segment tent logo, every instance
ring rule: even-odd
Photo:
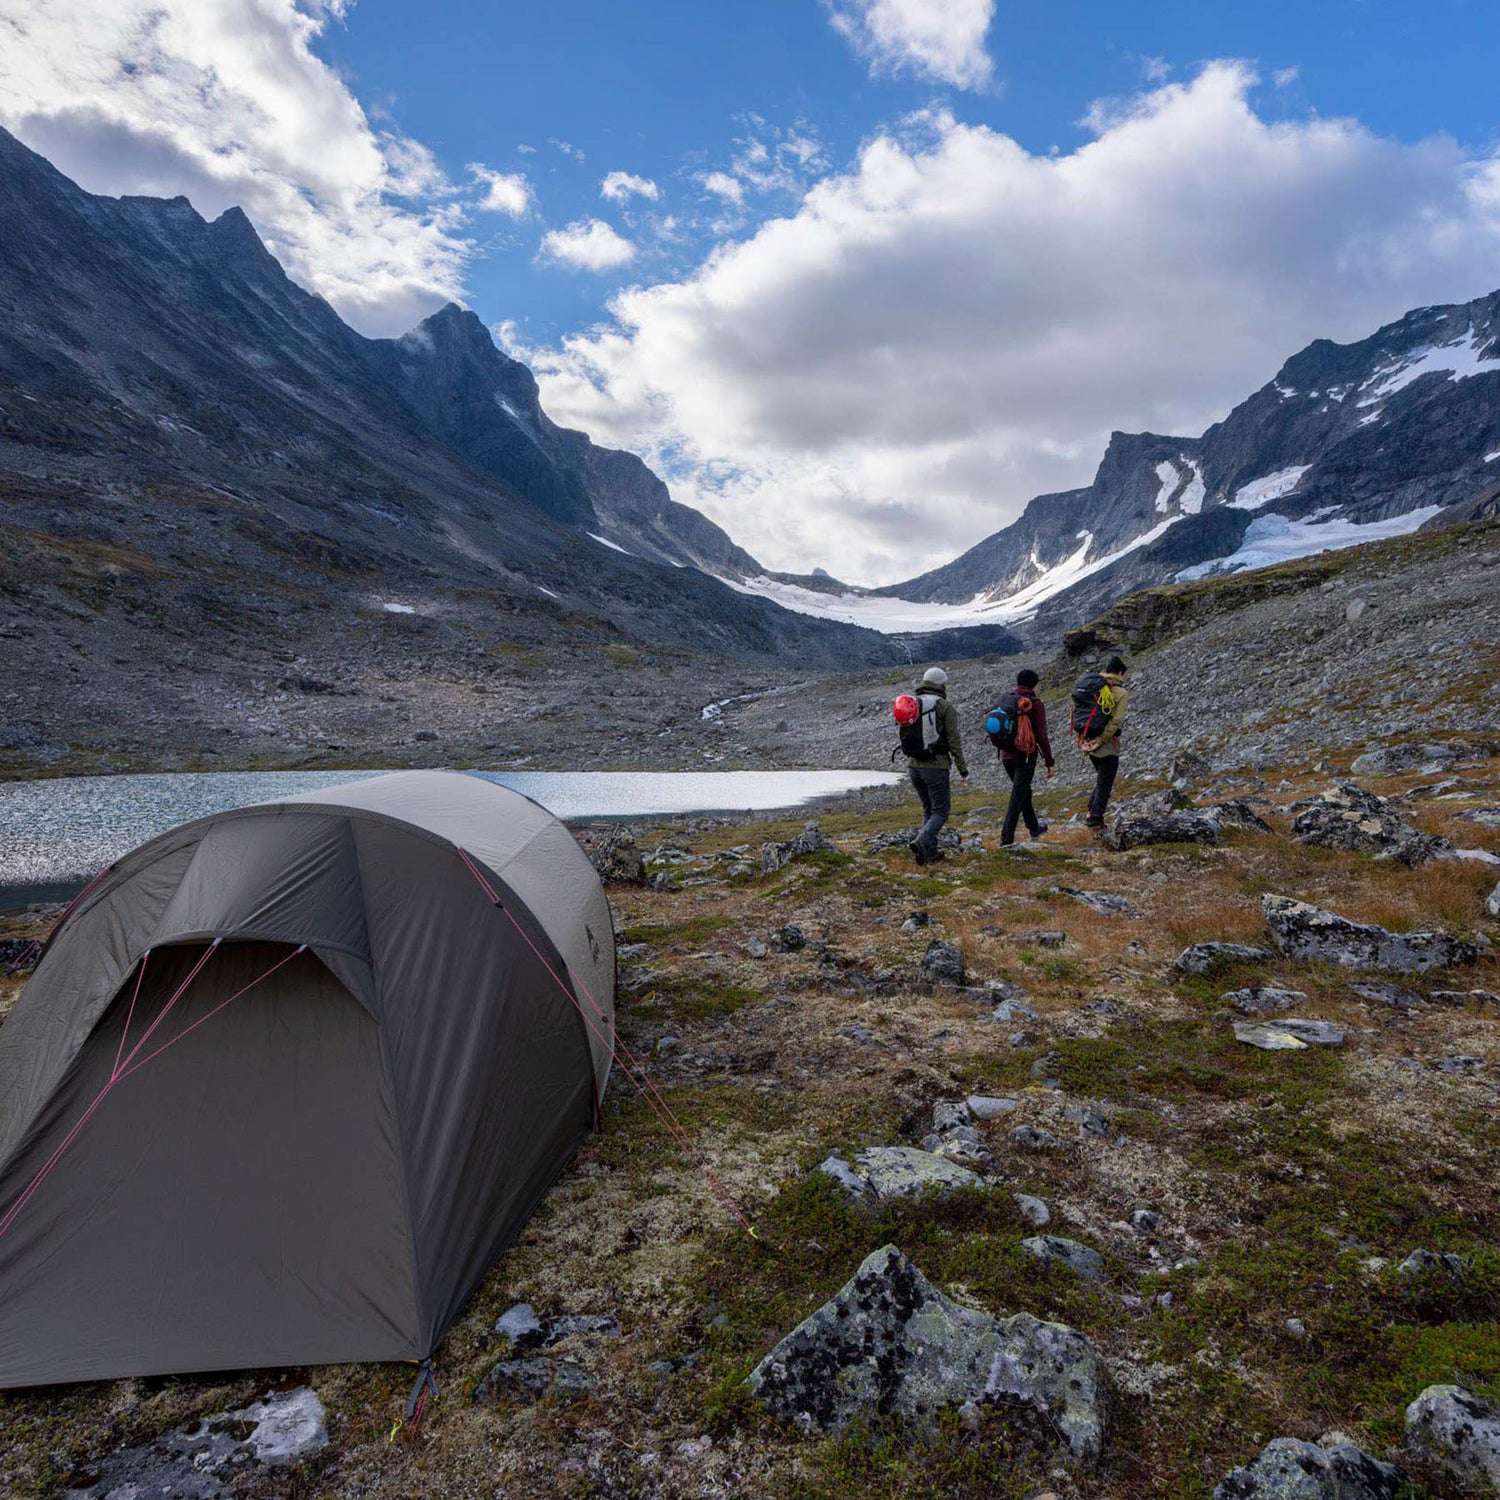
[[[597,964],[600,958],[600,943],[590,927],[585,923],[585,932],[589,945],[593,961]]]

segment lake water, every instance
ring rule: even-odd
[[[382,772],[318,772],[162,774],[0,782],[0,911],[33,901],[65,899],[102,868],[140,844],[181,823],[238,807],[383,774]],[[706,812],[736,812],[791,808],[822,797],[900,781],[889,772],[809,771],[760,772],[472,772],[521,792],[569,820]]]

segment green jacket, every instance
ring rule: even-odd
[[[941,737],[946,739],[950,751],[950,755],[938,755],[933,760],[919,761],[908,756],[908,764],[913,767],[947,769],[956,766],[962,775],[967,775],[968,769],[963,750],[957,708],[947,699],[945,687],[920,682],[913,690],[919,701],[925,696],[936,696],[939,700],[936,712],[936,724]]]

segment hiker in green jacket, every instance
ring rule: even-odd
[[[908,845],[919,866],[944,858],[936,841],[951,812],[950,768],[956,766],[962,779],[969,774],[962,746],[958,712],[947,696],[948,675],[941,667],[928,668],[915,692],[921,709],[923,755],[907,755],[909,778],[920,799],[924,820],[918,834]]]

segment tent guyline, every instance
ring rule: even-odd
[[[0,1239],[4,1236],[116,1085],[132,1075],[294,959],[307,949],[303,944],[287,954],[250,982],[169,1040],[142,1057],[138,1056],[223,942],[221,936],[215,938],[127,1055],[125,1049],[151,952],[148,948],[140,961],[124,1028],[110,1074],[102,1088],[61,1142],[0,1219]]]
[[[457,854],[494,907],[501,911],[584,1021],[590,1032],[608,1048],[612,1057],[667,1130],[670,1137],[692,1160],[714,1193],[754,1240],[760,1237],[746,1211],[715,1174],[702,1152],[698,1149],[648,1073],[643,1061],[621,1042],[585,983],[562,962],[595,1015],[591,1016],[580,1002],[577,995],[528,935],[467,851],[459,846]]]

